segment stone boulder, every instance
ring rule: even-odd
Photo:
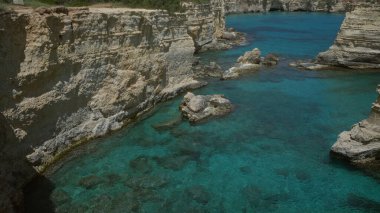
[[[195,64],[193,69],[199,79],[200,78],[210,77],[221,78],[223,75],[224,71],[220,65],[219,65],[215,62],[212,61],[208,63],[210,64],[204,64],[198,63],[196,66]]]
[[[279,60],[279,59],[276,55],[272,54],[267,54],[269,55],[266,55],[262,61],[262,64],[266,66],[274,66],[278,64]]]
[[[259,64],[238,64],[238,65],[231,68],[224,73],[222,77],[222,80],[235,79],[239,77],[243,74],[245,74],[257,71],[260,69],[261,65]]]
[[[234,32],[223,32],[222,36],[221,37],[221,38],[229,40],[233,40],[237,38],[237,34]]]
[[[221,79],[224,80],[230,79],[234,79],[239,77],[243,74],[245,74],[253,72],[258,71],[262,65],[269,66],[273,66],[278,64],[279,60],[279,58],[273,54],[269,54],[265,57],[261,57],[261,51],[257,48],[255,48],[251,51],[247,51],[244,55],[239,57],[237,60],[237,64],[233,67],[226,71],[224,73]]]
[[[197,123],[205,120],[210,118],[222,116],[227,114],[231,112],[233,107],[232,103],[222,95],[195,95],[189,91],[185,96],[180,106],[180,110],[182,114],[182,116],[190,121],[190,123]]]
[[[254,48],[252,51],[248,51],[242,56],[238,58],[237,62],[241,64],[260,64],[261,62],[261,52],[258,48]]]

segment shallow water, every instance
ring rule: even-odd
[[[288,62],[297,59],[311,58],[331,45],[343,19],[342,14],[284,13],[236,15],[228,17],[228,25],[248,34],[250,44],[227,51],[202,54],[204,58],[217,61],[225,67],[229,66],[245,51],[258,46],[264,54],[277,52],[281,57],[280,65],[271,69],[266,69],[238,80],[228,81],[212,81],[208,87],[194,91],[198,94],[224,93],[236,106],[232,114],[194,127],[183,121],[170,128],[157,128],[157,125],[177,119],[180,115],[178,109],[180,98],[161,104],[153,115],[131,127],[100,140],[85,145],[76,150],[76,155],[48,178],[54,183],[54,189],[50,197],[57,212],[349,212],[380,212],[380,185],[378,180],[329,157],[329,150],[340,132],[349,129],[351,125],[368,116],[371,104],[376,98],[375,87],[380,81],[380,74],[367,72],[313,72],[299,71],[287,66]]]

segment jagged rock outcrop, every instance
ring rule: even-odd
[[[376,164],[380,165],[380,96],[373,105],[371,113],[368,119],[362,121],[354,125],[352,129],[349,131],[342,132],[339,136],[338,141],[333,145],[331,149],[332,153],[345,158],[355,164],[361,165]],[[380,95],[380,86],[379,84],[377,91]]]
[[[380,68],[380,4],[364,4],[357,6],[354,11],[347,13],[346,17],[342,25],[339,33],[333,46],[327,51],[319,54],[316,60],[315,64],[326,65],[321,67],[323,68],[326,66],[334,66],[358,69],[376,68]],[[320,68],[320,66],[316,66],[315,68]]]
[[[197,46],[205,41],[217,38],[224,29],[224,11],[209,6],[202,12],[203,18],[195,19],[199,14],[193,11],[169,15],[166,11],[118,8],[69,8],[58,7],[54,8],[27,9],[0,13],[0,110],[0,149],[1,155],[0,170],[1,188],[7,187],[14,196],[0,200],[0,211],[18,208],[11,206],[19,200],[19,188],[36,173],[25,157],[37,170],[41,170],[57,156],[77,143],[102,136],[127,124],[152,108],[157,103],[173,97],[186,90],[202,86],[206,83],[195,79],[192,66],[197,59],[193,56]],[[188,30],[195,25],[199,27],[197,36],[193,36]]]
[[[222,78],[223,80],[239,78],[238,77],[244,74],[254,72],[259,70],[262,65],[268,66],[272,66],[277,65],[278,61],[279,61],[278,57],[272,54],[269,54],[265,57],[261,57],[261,51],[257,48],[255,48],[251,51],[247,51],[244,55],[239,57],[237,60],[237,64],[228,70],[224,72]]]
[[[201,51],[202,47],[215,41],[222,36],[225,31],[225,21],[224,0],[210,0],[210,2],[206,4],[198,4],[190,2],[186,2],[182,3],[183,8],[184,7],[187,20],[186,26],[188,27],[188,34],[194,39],[196,51]]]
[[[364,2],[374,3],[378,0],[225,0],[225,12],[228,13],[254,12],[282,11],[310,11],[333,12],[339,12],[350,11],[355,7],[353,6],[355,3]]]
[[[198,123],[207,119],[218,117],[225,115],[231,112],[233,107],[231,102],[222,95],[195,95],[189,91],[185,96],[180,106],[180,110],[184,118],[188,119],[190,123]]]

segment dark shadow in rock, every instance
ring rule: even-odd
[[[61,189],[56,189],[58,190],[54,190],[51,196],[54,197],[55,203],[58,205],[60,205],[68,202],[71,201],[72,198],[70,197],[69,192],[68,194],[65,190]]]
[[[205,205],[208,203],[211,198],[211,196],[210,194],[204,186],[199,185],[195,185],[191,187],[186,189],[186,194],[193,200],[194,200],[199,203]]]
[[[132,159],[129,163],[129,166],[133,171],[145,174],[148,174],[152,172],[153,168],[150,161],[150,157],[148,156],[141,155],[136,158]]]
[[[360,196],[352,193],[349,193],[347,196],[347,203],[350,207],[361,210],[365,210],[367,212],[380,212],[380,202],[369,199],[365,197]]]
[[[24,208],[26,213],[42,213],[40,212],[46,213],[55,212],[55,207],[51,199],[51,195],[54,189],[55,188],[53,183],[45,177],[41,175],[37,176],[30,182],[25,186],[23,191],[24,193]]]

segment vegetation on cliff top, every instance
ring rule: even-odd
[[[211,0],[24,0],[25,5],[33,7],[48,6],[60,5],[69,6],[88,6],[96,4],[104,4],[108,6],[117,7],[145,8],[148,9],[162,9],[167,10],[170,12],[181,11],[182,9],[181,2],[207,3]],[[11,3],[13,0],[0,0],[0,4],[3,3]]]

